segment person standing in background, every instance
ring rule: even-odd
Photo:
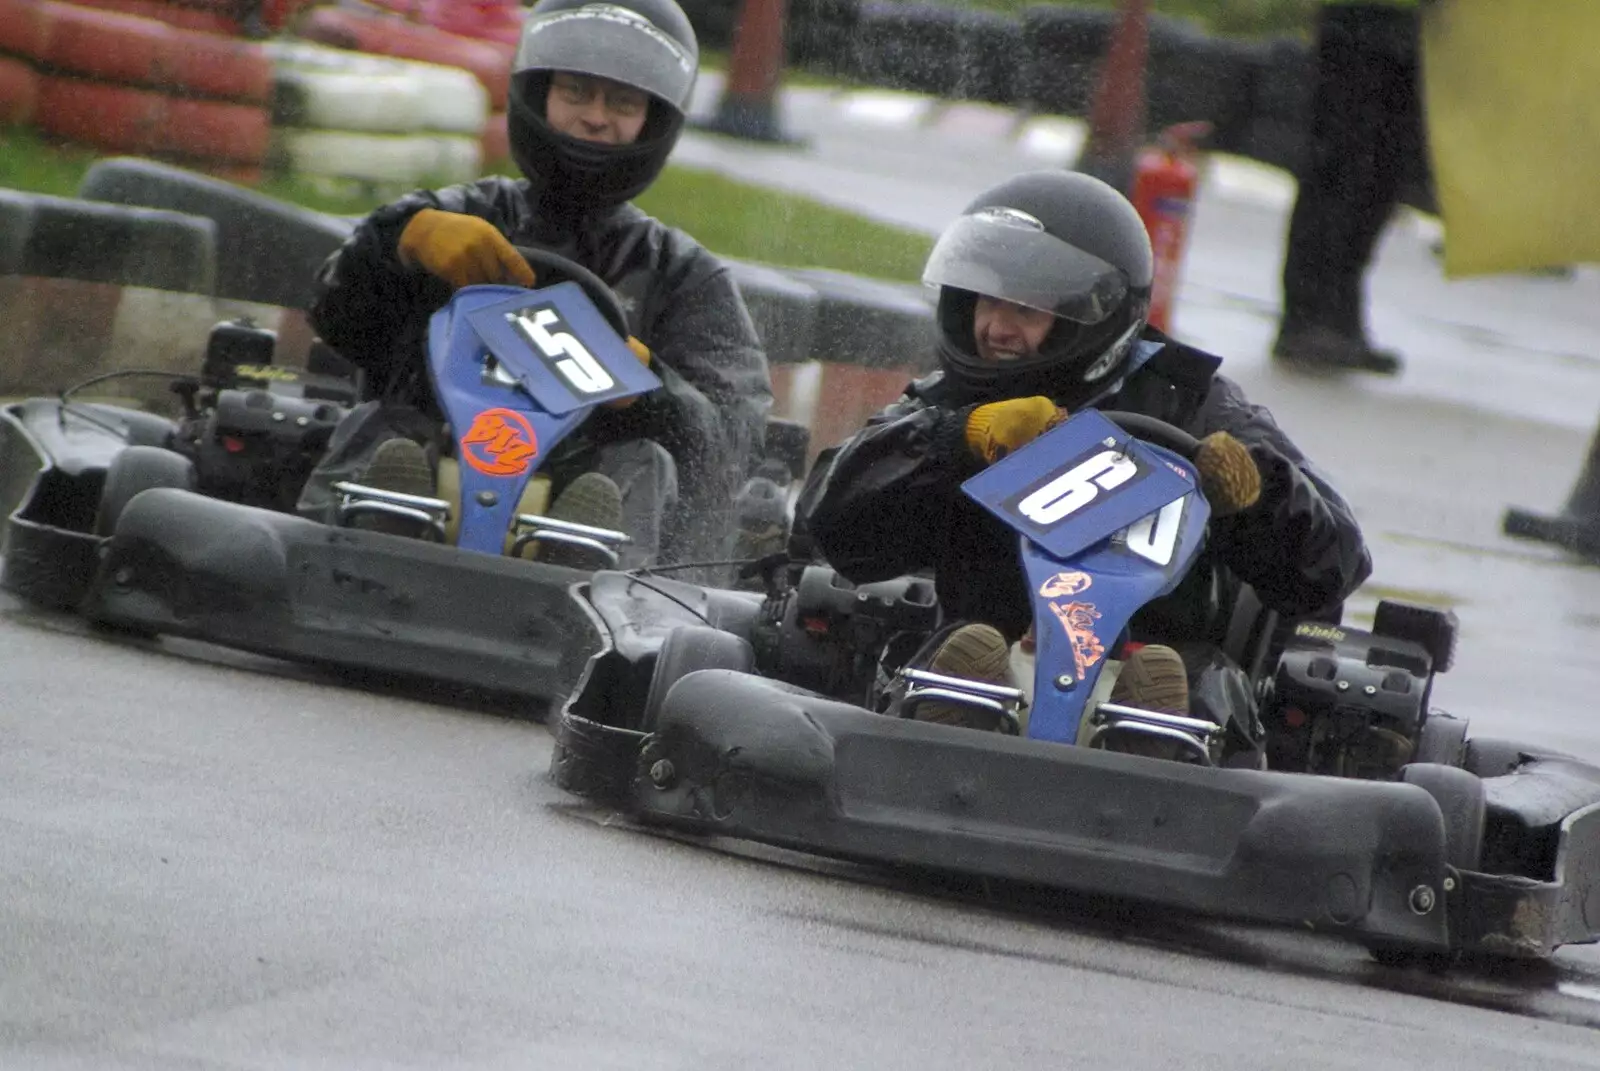
[[[1365,329],[1363,284],[1376,242],[1411,177],[1427,179],[1419,71],[1419,0],[1321,0],[1317,18],[1315,75],[1307,144],[1289,229],[1283,271],[1283,312],[1272,355],[1283,363],[1304,368],[1398,374],[1403,363],[1399,354],[1372,346]]]

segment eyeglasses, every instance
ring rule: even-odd
[[[565,104],[575,107],[587,106],[598,96],[602,96],[604,109],[616,118],[631,119],[644,114],[649,106],[649,96],[642,91],[631,87],[596,79],[558,73],[552,79],[551,88]]]

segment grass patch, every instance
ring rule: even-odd
[[[738,182],[707,171],[670,166],[637,204],[667,224],[683,228],[711,250],[730,257],[796,267],[825,267],[879,278],[915,281],[932,241],[919,233],[870,220],[805,198]],[[0,186],[64,197],[75,197],[83,176],[99,155],[90,150],[52,144],[23,129],[0,127]],[[285,178],[264,182],[260,192],[319,211],[340,215],[361,215],[403,191],[362,189],[356,184],[330,186],[303,179]]]
[[[641,208],[665,221],[684,228],[710,249],[738,258],[799,267],[827,267],[880,278],[914,281],[918,278],[933,241],[922,234],[875,221],[801,197],[779,193],[733,181],[715,173],[673,166],[637,202]]]

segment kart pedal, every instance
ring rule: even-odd
[[[339,481],[332,486],[342,496],[337,508],[338,523],[349,527],[409,537],[429,536],[442,543],[450,510],[447,502],[437,497],[433,474],[422,447],[409,439],[391,439],[380,444],[359,482]]]
[[[520,514],[514,523],[513,556],[520,556],[524,547],[535,540],[539,544],[536,557],[541,561],[573,568],[593,570],[614,567],[619,563],[616,549],[632,540],[621,530],[621,491],[610,478],[601,473],[591,472],[580,475],[558,496],[546,515]]]

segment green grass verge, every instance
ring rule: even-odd
[[[921,234],[877,222],[807,199],[733,181],[711,172],[671,166],[637,204],[670,225],[681,227],[715,252],[732,257],[794,267],[823,267],[887,279],[916,280],[932,241]],[[0,186],[65,197],[74,197],[84,174],[98,156],[90,150],[52,144],[23,129],[0,127]],[[331,188],[296,179],[274,179],[261,185],[261,192],[320,211],[343,215],[363,214],[401,191],[364,190],[352,185]]]

